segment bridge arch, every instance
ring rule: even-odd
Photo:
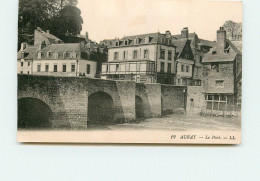
[[[136,119],[140,118],[144,118],[145,117],[144,110],[144,103],[143,99],[139,96],[136,95],[135,98],[135,105]]]
[[[98,91],[93,93],[88,96],[88,125],[100,125],[111,124],[114,120],[114,116],[115,112],[114,103],[113,99],[111,95],[105,92],[101,91]]]
[[[49,105],[48,105],[43,101],[39,99],[30,97],[24,97],[18,99],[18,128],[41,129],[47,129],[52,127],[53,112],[50,107]]]

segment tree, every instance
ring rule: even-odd
[[[65,36],[70,35],[79,35],[82,29],[83,20],[81,16],[81,11],[77,7],[69,5],[67,5],[61,10],[58,16],[53,19],[52,27],[49,27],[53,29],[52,31],[54,34],[55,35]]]
[[[242,40],[242,23],[237,23],[230,20],[229,20],[225,22],[223,26],[227,33],[227,38],[230,40]]]
[[[70,34],[75,35],[79,34],[82,28],[83,21],[81,15],[80,17],[81,11],[76,7],[77,3],[77,0],[19,0],[18,24],[18,51],[20,48],[20,43],[25,42],[32,44],[33,42],[33,36],[34,30],[38,27],[44,30],[49,30],[53,31],[55,36],[59,37],[63,36],[64,32],[58,30],[63,28],[63,23],[61,22],[66,22],[66,33]],[[73,12],[67,12],[71,10]],[[73,17],[67,17],[71,15]]]

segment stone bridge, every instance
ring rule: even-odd
[[[121,123],[141,118],[159,117],[163,114],[168,114],[178,109],[185,109],[186,95],[186,87],[178,86],[155,84],[142,84],[129,81],[117,81],[97,79],[92,79],[80,77],[59,77],[47,76],[25,75],[18,75],[18,128],[73,129],[84,129],[90,125],[99,125]]]

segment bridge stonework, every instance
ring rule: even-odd
[[[143,105],[143,113],[146,118],[155,117],[161,117],[163,110],[173,110],[179,107],[183,107],[185,100],[183,91],[184,87],[171,86],[167,86],[159,84],[142,84],[131,81],[117,81],[97,79],[92,79],[80,77],[59,77],[47,76],[25,75],[18,75],[18,99],[27,98],[32,98],[37,99],[45,103],[49,107],[53,114],[52,121],[52,129],[59,129],[63,128],[74,129],[86,129],[88,126],[88,116],[89,104],[89,96],[99,92],[102,92],[111,97],[113,101],[113,121],[120,122],[128,122],[136,119],[136,98],[137,96],[141,98]]]

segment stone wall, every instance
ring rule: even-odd
[[[156,117],[160,117],[164,113],[172,113],[178,110],[184,111],[186,104],[186,86],[178,86],[155,84],[146,84],[136,83],[132,81],[117,81],[85,78],[81,77],[60,77],[31,75],[18,75],[18,99],[25,98],[32,98],[31,101],[36,99],[47,105],[51,111],[53,116],[51,122],[51,129],[58,129],[64,128],[71,129],[76,129],[78,130],[87,128],[88,124],[88,111],[91,107],[91,114],[91,118],[104,118],[107,114],[107,109],[111,110],[108,120],[114,122],[128,122],[136,119],[136,106],[142,109],[143,113],[138,110],[138,115],[144,115],[145,118]],[[107,105],[102,96],[109,96],[107,98],[111,100]],[[95,105],[100,110],[95,113]],[[138,105],[136,105],[136,100],[139,100]],[[96,101],[89,97],[95,97]],[[37,106],[33,108],[37,110]],[[25,106],[30,108],[30,105]],[[26,102],[30,104],[28,100]],[[113,115],[111,120],[111,115]]]
[[[184,86],[179,86],[167,85],[163,84],[165,85],[161,85],[162,111],[163,115],[170,114],[177,112],[182,112],[182,114],[185,110],[186,104],[186,87]]]
[[[135,95],[140,97],[142,99],[144,108],[144,115],[146,118],[155,117],[160,117],[161,115],[161,85],[159,84],[142,84],[138,83],[137,82],[136,87]]]
[[[18,75],[18,99],[25,98],[35,98],[40,100],[49,106],[53,113],[52,128],[58,128],[83,129],[87,127],[88,102],[88,98],[90,95],[99,91],[109,94],[113,100],[115,116],[113,121],[117,121],[126,122],[135,119],[135,82],[119,81],[112,81],[97,79],[92,79],[76,77],[55,77],[47,76],[25,75]]]
[[[201,112],[202,108],[206,106],[205,99],[205,97],[202,91],[202,87],[200,86],[188,86],[187,89],[187,99],[186,108],[187,114],[193,115],[194,114],[199,114]]]
[[[229,62],[231,63],[219,63],[219,71],[218,71],[215,69],[210,69],[210,65],[208,64],[203,64],[203,74],[202,72],[203,77],[202,81],[203,91],[205,91],[207,93],[214,93],[233,94],[234,92],[234,79],[233,62]],[[216,80],[224,80],[224,86],[216,86]]]

